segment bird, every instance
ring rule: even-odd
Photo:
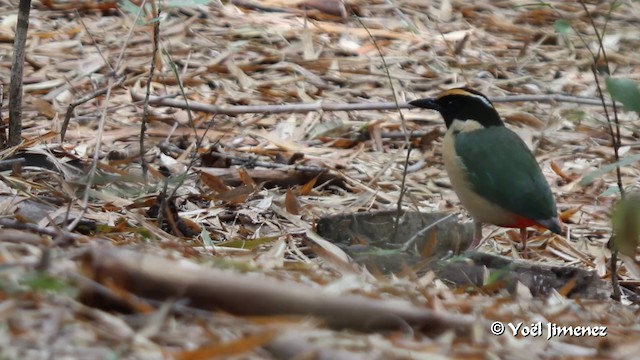
[[[523,140],[514,132],[507,128],[490,100],[480,92],[466,87],[447,89],[433,98],[417,99],[409,102],[410,106],[438,111],[443,118],[447,128],[442,144],[443,163],[454,191],[475,222],[475,235],[469,249],[476,248],[482,239],[482,223],[488,223],[503,227],[520,229],[520,235],[523,251],[526,251],[527,235],[527,227],[538,225],[560,235],[562,227],[557,215],[556,203],[551,190],[536,159]]]

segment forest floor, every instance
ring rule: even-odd
[[[485,226],[485,238],[479,250],[537,266],[570,266],[594,272],[595,276],[610,284],[610,212],[619,196],[615,171],[596,171],[615,162],[607,116],[599,99],[592,53],[599,48],[594,26],[602,35],[612,76],[640,81],[640,2],[587,2],[588,15],[580,2],[360,0],[347,1],[294,1],[288,0],[200,1],[173,7],[162,3],[159,19],[149,2],[142,10],[131,2],[33,2],[24,75],[23,144],[2,151],[2,160],[23,159],[0,172],[0,357],[10,359],[204,359],[218,357],[243,359],[314,358],[348,359],[521,358],[630,358],[640,351],[637,298],[639,281],[623,262],[618,268],[623,300],[570,296],[574,281],[540,295],[520,285],[512,292],[488,279],[482,287],[460,286],[441,279],[433,272],[404,271],[389,276],[355,262],[338,246],[317,234],[315,224],[325,216],[402,209],[409,211],[453,213],[461,224],[470,221],[452,190],[442,164],[441,143],[445,125],[437,112],[408,109],[405,102],[457,86],[469,86],[490,96],[506,123],[532,148],[554,193],[566,233],[561,236],[531,229],[528,253],[519,252],[517,230]],[[6,123],[13,34],[17,11],[8,0],[0,0],[0,79],[5,88],[1,118]],[[622,159],[640,155],[639,115],[618,109]],[[547,337],[552,326],[590,327],[591,335]],[[640,177],[638,160],[620,168],[624,187],[633,187]],[[600,59],[596,67],[601,87],[606,63]],[[495,322],[506,326],[504,335],[493,335]],[[154,58],[154,26],[160,29]],[[140,141],[143,118],[146,123],[144,142]],[[60,135],[69,114],[64,141]],[[141,144],[147,171],[142,171]]]

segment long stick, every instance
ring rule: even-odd
[[[8,145],[13,146],[18,145],[21,141],[22,119],[22,100],[25,51],[31,0],[20,0],[19,3],[17,25],[14,41],[9,93],[9,130]]]
[[[234,115],[250,113],[300,113],[316,111],[351,111],[374,110],[396,110],[399,108],[412,108],[406,103],[385,102],[369,103],[324,103],[324,102],[275,105],[233,106],[220,106],[194,102],[189,102],[189,108],[194,111],[219,114]],[[602,102],[600,99],[579,97],[563,95],[555,95],[524,95],[490,98],[494,102],[567,102],[588,105],[601,106]],[[184,101],[165,97],[153,96],[149,96],[148,104],[156,106],[168,106],[168,107],[185,109],[186,105]],[[140,101],[144,100],[146,95],[137,93],[132,91],[131,96],[134,101]],[[614,102],[607,102],[607,106],[612,106]]]

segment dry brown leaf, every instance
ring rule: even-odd
[[[430,258],[433,254],[434,250],[436,249],[437,237],[437,232],[435,231],[430,231],[428,234],[428,238],[420,252],[420,255],[425,258]]]
[[[579,207],[574,207],[567,209],[564,211],[560,213],[560,219],[562,223],[571,223],[571,217],[575,214],[582,209],[582,206],[577,206]]]
[[[552,170],[559,176],[565,180],[569,182],[576,180],[576,176],[571,176],[565,173],[556,161],[551,161],[550,164]]]
[[[319,173],[318,176],[315,177],[306,183],[301,187],[299,192],[301,196],[305,196],[310,194],[314,187],[320,175]]]
[[[180,217],[181,227],[182,225],[181,230],[185,236],[191,237],[191,235],[200,234],[202,231],[202,227],[197,223],[196,222],[186,218],[182,217]]]
[[[575,286],[577,282],[577,280],[576,278],[572,278],[571,280],[566,283],[563,287],[557,290],[559,294],[566,297],[572,291]]]
[[[241,204],[245,202],[249,197],[255,191],[253,187],[245,186],[247,185],[243,185],[238,187],[234,188],[223,193],[219,193],[216,197],[218,199],[227,202],[231,204]]]
[[[32,101],[36,108],[39,113],[51,119],[57,114],[57,112],[54,108],[51,103],[40,98],[37,98]]]
[[[532,127],[536,129],[543,129],[546,123],[529,113],[523,112],[514,112],[516,113],[507,114],[504,116],[507,122],[514,124],[523,124],[527,126]]]
[[[347,17],[347,11],[345,7],[344,1],[338,0],[307,0],[297,6],[300,8],[305,9],[315,9],[320,11],[326,14],[335,16],[343,19]]]
[[[528,11],[524,12],[515,19],[514,22],[516,24],[527,24],[536,26],[551,25],[558,19],[558,14],[550,7],[541,7],[543,8]]]
[[[300,204],[294,192],[293,192],[291,188],[289,188],[286,193],[285,202],[285,209],[290,213],[295,215],[299,215],[300,213]]]
[[[239,176],[243,184],[249,187],[253,188],[257,187],[255,182],[244,168],[239,168],[238,171]]]
[[[348,149],[352,148],[361,142],[359,140],[345,139],[338,139],[333,141],[332,140],[332,145],[337,148],[344,149]],[[321,140],[325,141],[330,141],[330,139],[325,138],[321,138]]]
[[[243,354],[265,345],[271,341],[280,333],[274,330],[272,331],[267,331],[254,335],[248,335],[236,340],[223,343],[210,344],[191,350],[175,353],[173,358],[180,360],[202,360],[216,358],[223,356],[225,357]]]
[[[371,53],[379,54],[378,49],[382,48],[383,49],[391,44],[391,41],[385,40],[379,40],[381,41],[376,41],[376,44],[372,44],[370,43],[364,44],[358,47],[356,53],[360,55],[363,55]],[[383,51],[382,55],[387,55]]]
[[[379,152],[384,152],[384,147],[382,139],[381,129],[380,128],[379,123],[371,123],[368,127],[369,134],[372,140],[374,145],[374,149]]]
[[[200,180],[208,187],[219,194],[224,194],[230,191],[230,190],[219,177],[203,171],[200,171]]]

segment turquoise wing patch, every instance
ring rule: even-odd
[[[468,178],[474,188],[475,192],[494,203],[518,215],[535,220],[545,220],[556,216],[555,200],[536,160],[521,138],[514,132],[505,127],[490,127],[485,129],[458,133],[455,139],[455,150],[468,172]]]

